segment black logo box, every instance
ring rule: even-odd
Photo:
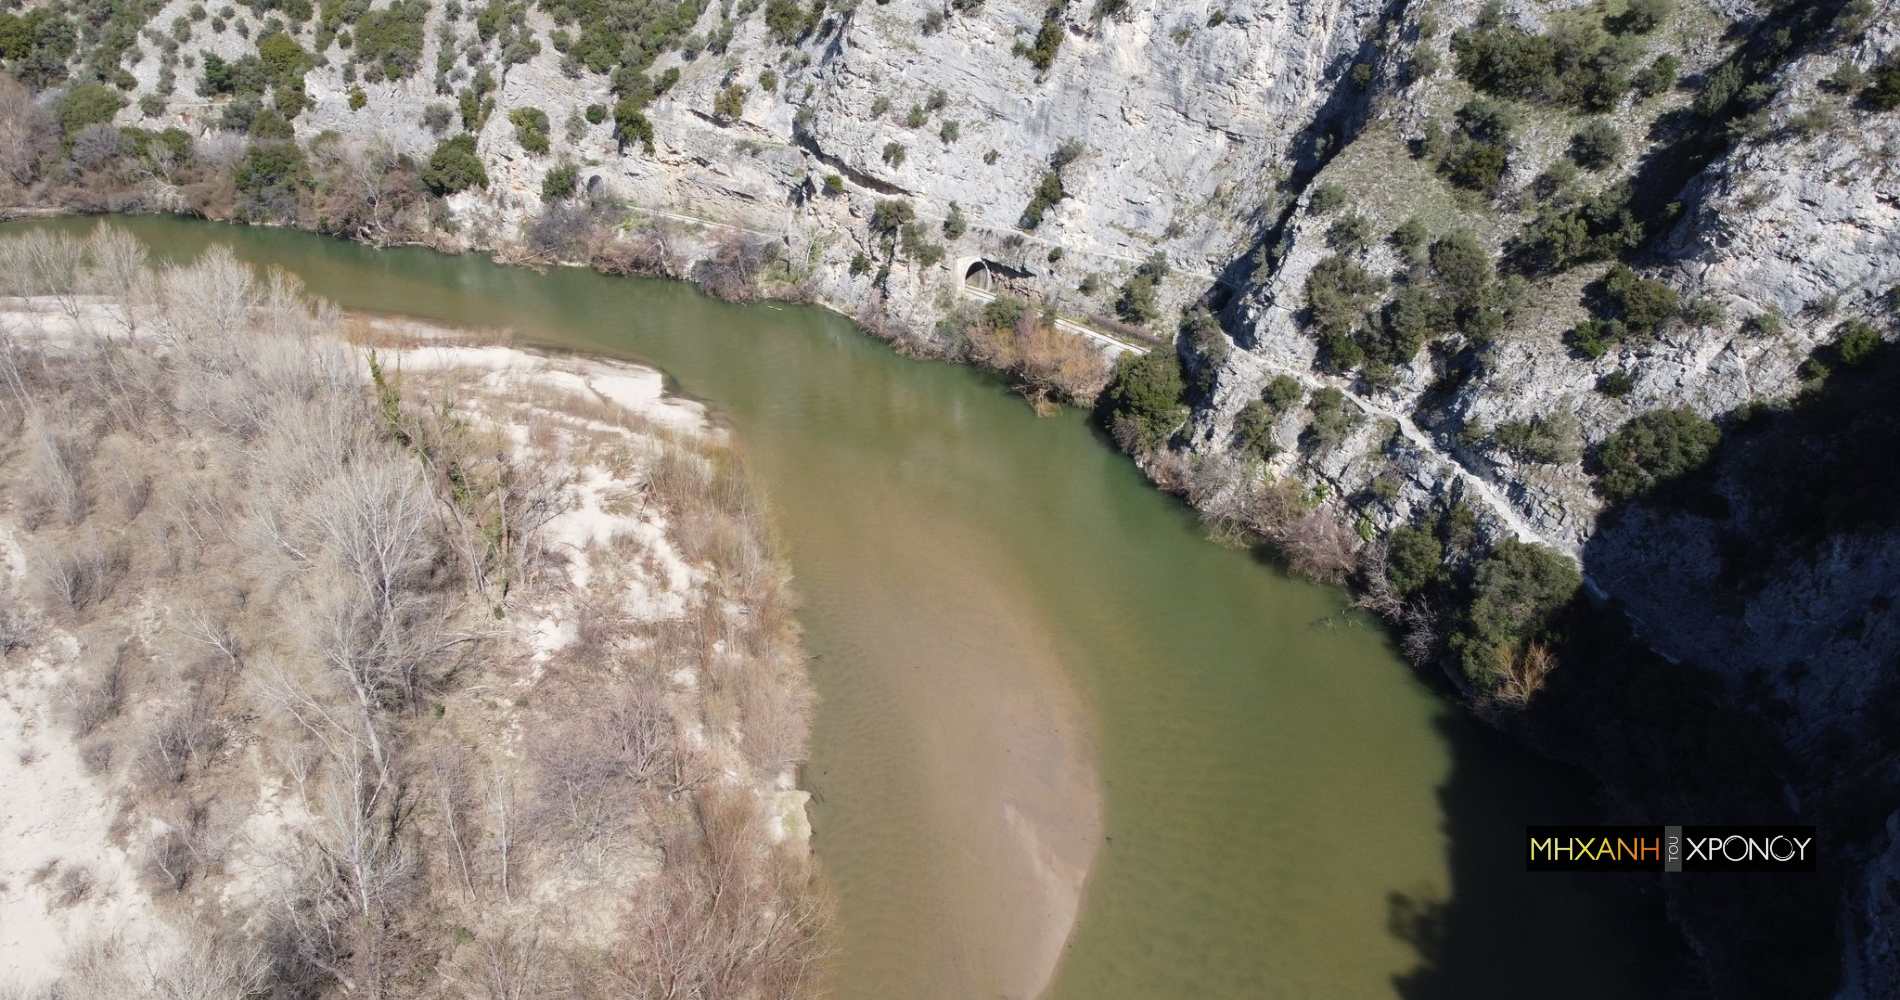
[[[1815,826],[1527,826],[1525,846],[1526,871],[1595,871],[1599,872],[1668,871],[1815,871],[1819,845]]]

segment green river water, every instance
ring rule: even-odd
[[[118,219],[162,255],[183,259],[221,241],[250,261],[281,266],[342,307],[515,332],[524,343],[648,361],[732,427],[771,503],[788,547],[821,704],[803,785],[813,791],[814,848],[840,901],[834,988],[840,1000],[992,1000],[1035,992],[1057,947],[1062,951],[1047,995],[1062,1000],[1651,997],[1664,933],[1652,906],[1594,879],[1523,872],[1522,826],[1592,819],[1577,777],[1533,760],[1467,718],[1404,665],[1377,624],[1345,611],[1345,594],[1292,580],[1263,558],[1211,544],[1189,510],[1152,489],[1076,412],[1041,420],[993,378],[967,368],[905,360],[837,316],[815,308],[716,303],[682,283],[606,278],[573,269],[541,274],[413,249],[381,251],[289,231],[233,228],[166,218]],[[1092,858],[1070,936],[1059,886]],[[88,229],[88,220],[31,224]]]

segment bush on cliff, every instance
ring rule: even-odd
[[[1636,417],[1601,444],[1596,458],[1600,471],[1599,489],[1609,499],[1616,502],[1635,498],[1708,465],[1721,439],[1721,430],[1712,421],[1686,408],[1652,410]]]
[[[468,133],[462,133],[444,140],[438,144],[422,174],[423,181],[433,193],[444,196],[457,193],[473,187],[485,187],[489,180],[476,149],[476,137]]]
[[[1450,640],[1467,679],[1484,694],[1495,695],[1524,673],[1527,659],[1557,638],[1553,633],[1561,612],[1574,598],[1583,581],[1575,563],[1554,549],[1513,539],[1506,539],[1478,564],[1472,579],[1470,599],[1461,624]]]
[[[1119,359],[1115,373],[1103,397],[1105,422],[1118,443],[1125,451],[1136,453],[1156,450],[1164,446],[1186,415],[1184,378],[1178,356],[1172,351],[1156,350],[1143,355],[1123,354]]]

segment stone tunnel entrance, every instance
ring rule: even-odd
[[[965,285],[982,291],[1000,294],[1008,284],[1031,277],[1031,272],[982,258],[968,258],[960,263],[963,269]]]

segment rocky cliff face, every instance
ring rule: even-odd
[[[1461,498],[1477,511],[1481,535],[1537,541],[1578,557],[1593,592],[1625,607],[1658,652],[1715,674],[1729,699],[1764,716],[1795,756],[1838,763],[1831,774],[1789,772],[1785,787],[1799,814],[1827,798],[1876,798],[1891,785],[1896,758],[1873,705],[1888,704],[1896,655],[1894,528],[1875,523],[1811,549],[1768,556],[1751,591],[1737,598],[1723,556],[1736,534],[1775,527],[1752,513],[1733,467],[1708,487],[1732,512],[1643,507],[1611,519],[1584,457],[1639,413],[1680,406],[1717,419],[1795,396],[1851,318],[1892,333],[1890,290],[1900,283],[1900,115],[1855,98],[1857,83],[1900,51],[1900,4],[1674,3],[1656,27],[1627,36],[1631,67],[1681,60],[1651,94],[1620,93],[1590,114],[1532,103],[1520,114],[1498,182],[1480,194],[1448,183],[1432,149],[1475,91],[1453,70],[1452,35],[1487,16],[1477,1],[1239,0],[1228,4],[935,2],[832,4],[794,43],[781,42],[753,5],[704,9],[693,37],[731,36],[723,51],[666,52],[648,72],[681,71],[678,83],[647,107],[655,148],[621,150],[607,121],[575,119],[588,104],[613,105],[607,76],[565,72],[546,13],[524,11],[542,52],[503,71],[477,145],[493,183],[449,200],[468,244],[503,244],[542,209],[541,178],[560,162],[576,163],[589,189],[627,199],[637,216],[739,228],[784,243],[804,290],[836,308],[931,337],[936,321],[963,306],[965,274],[987,261],[1016,294],[1039,296],[1079,320],[1111,311],[1116,286],[1155,253],[1170,264],[1158,298],[1166,317],[1200,303],[1220,315],[1222,333],[1184,351],[1211,373],[1173,447],[1198,462],[1242,459],[1236,423],[1276,375],[1340,389],[1361,419],[1337,441],[1312,447],[1303,408],[1284,408],[1268,432],[1278,448],[1264,472],[1323,490],[1325,502],[1372,540]],[[1654,203],[1647,235],[1620,255],[1702,308],[1588,356],[1569,332],[1596,313],[1608,259],[1502,279],[1503,325],[1484,338],[1456,330],[1375,378],[1334,367],[1314,334],[1307,283],[1336,254],[1378,279],[1404,284],[1408,253],[1386,237],[1411,219],[1430,240],[1465,231],[1500,264],[1558,186],[1591,198],[1626,180]],[[426,157],[442,133],[424,124],[427,104],[454,101],[423,73],[360,85],[366,102],[353,109],[340,48],[305,79],[312,105],[296,122],[305,140],[327,131]],[[1879,997],[1896,989],[1893,804],[1883,799],[1870,832],[1851,848],[1842,995]],[[1683,153],[1701,98],[1733,64],[1749,68],[1749,108],[1700,159]],[[430,11],[420,65],[449,52],[451,90],[491,51],[475,39],[473,12]],[[927,266],[872,230],[876,204],[905,198],[946,254]],[[1515,0],[1498,13],[1529,30],[1570,30],[1613,13],[1603,5]],[[1574,133],[1598,118],[1628,151],[1612,164],[1565,179]],[[128,108],[121,122],[210,130],[216,104],[177,100],[156,118]],[[547,111],[556,135],[547,155],[522,149],[507,113],[532,106]],[[1495,430],[1541,421],[1560,430],[1542,451],[1507,447]],[[1781,45],[1774,36],[1806,7],[1846,24]],[[1063,195],[1027,230],[1023,215],[1053,170]],[[247,39],[203,32],[184,51],[248,52]],[[935,226],[957,209],[969,231],[948,239]],[[158,78],[156,49],[135,70],[145,90]],[[1359,218],[1369,239],[1340,235],[1343,217]],[[715,107],[735,87],[745,88],[742,110]],[[187,13],[188,0],[173,0],[156,23]],[[1711,961],[1746,962],[1715,941]]]

